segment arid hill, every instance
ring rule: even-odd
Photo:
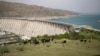
[[[72,15],[76,15],[77,13],[69,11],[62,10],[56,9],[46,8],[41,6],[33,5],[28,5],[19,3],[15,3],[9,2],[0,1],[0,17],[26,17],[24,16],[31,17],[35,17],[33,16],[38,17],[51,16],[49,17],[56,16],[63,16]]]

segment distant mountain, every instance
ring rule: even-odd
[[[26,17],[24,16],[31,17],[35,17],[33,16],[38,17],[51,16],[51,17],[54,16],[63,16],[72,15],[76,15],[79,14],[74,12],[62,10],[56,9],[46,8],[41,6],[33,5],[29,5],[18,3],[14,3],[8,2],[0,1],[0,17]]]

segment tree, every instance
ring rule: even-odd
[[[43,34],[43,38],[48,38],[48,35],[46,33],[44,36]]]

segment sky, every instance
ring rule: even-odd
[[[37,5],[46,7],[50,8],[59,9],[67,10],[77,12],[85,14],[100,14],[100,0],[0,0],[1,1],[15,2],[27,4],[32,5]]]

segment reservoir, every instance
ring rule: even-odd
[[[80,15],[76,16],[70,16],[66,18],[62,18],[52,19],[54,21],[62,22],[67,23],[79,25],[87,25],[91,26],[96,29],[100,29],[100,15]]]

